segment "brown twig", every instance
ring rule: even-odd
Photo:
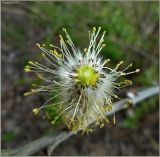
[[[51,155],[55,148],[61,143],[73,135],[74,135],[74,133],[70,131],[64,131],[58,134],[50,134],[40,138],[34,141],[19,148],[18,148],[11,150],[2,150],[2,155],[9,156],[27,156],[31,155],[44,148],[48,147],[48,154]],[[130,98],[124,99],[118,102],[113,104],[114,112],[117,112],[124,109],[128,108],[131,105],[126,105],[128,104],[128,100],[130,100],[132,105],[134,106],[138,103],[150,97],[159,93],[159,86],[155,86],[148,88],[138,92],[137,93],[134,97]],[[107,112],[106,115],[108,115],[108,116],[113,114],[112,110],[111,112]]]

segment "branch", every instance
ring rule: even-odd
[[[118,45],[119,45],[124,49],[129,50],[138,54],[153,62],[158,65],[159,61],[158,63],[157,57],[156,59],[155,57],[150,55],[147,51],[143,50],[139,47],[138,48],[135,44],[134,46],[129,44],[130,43],[126,43],[124,42],[120,39],[114,36],[112,36],[111,39],[112,42],[118,43]]]
[[[50,134],[40,138],[34,141],[19,148],[18,148],[11,150],[2,150],[2,155],[9,156],[28,156],[33,154],[40,150],[49,146],[47,150],[49,155],[51,155],[54,149],[61,143],[67,139],[71,136],[75,134],[74,133],[70,131],[64,131],[58,134],[58,132],[56,135]],[[129,99],[134,107],[137,103],[138,103],[150,97],[159,93],[159,86],[155,86],[148,88],[138,92],[137,93],[134,97],[130,98],[124,99],[113,104],[114,113],[119,111],[127,108],[131,106],[128,102]],[[112,111],[106,113],[107,116],[112,115],[113,113]],[[50,146],[48,145],[52,145]]]

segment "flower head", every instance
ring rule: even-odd
[[[103,33],[98,42],[97,43],[97,38],[100,32],[101,28],[99,26],[98,30],[94,27],[92,31],[89,31],[89,47],[84,49],[84,52],[81,52],[73,43],[69,35],[65,29],[63,29],[66,35],[66,41],[60,34],[60,47],[55,46],[50,43],[50,50],[46,49],[44,43],[43,45],[37,44],[37,45],[42,51],[42,55],[47,62],[52,66],[50,67],[46,66],[37,62],[30,61],[29,64],[25,68],[25,72],[35,72],[40,79],[47,83],[46,85],[34,85],[37,89],[33,89],[29,92],[25,93],[26,96],[32,93],[42,92],[46,92],[52,95],[48,101],[44,105],[39,108],[33,109],[33,111],[36,115],[43,108],[49,107],[56,108],[57,115],[53,121],[52,119],[52,125],[60,116],[63,121],[68,127],[70,129],[74,131],[80,130],[87,131],[92,131],[91,126],[87,125],[96,122],[92,126],[98,125],[103,128],[105,122],[106,123],[110,121],[108,119],[105,115],[106,112],[112,110],[112,98],[118,98],[118,96],[113,93],[113,89],[115,88],[119,90],[121,88],[131,84],[131,81],[125,79],[123,82],[117,83],[116,80],[121,76],[131,74],[139,71],[139,68],[131,72],[126,72],[127,69],[132,66],[132,64],[128,65],[124,70],[118,71],[119,66],[124,62],[121,61],[112,69],[105,65],[111,60],[110,59],[104,60],[98,56],[104,45],[104,36],[106,32]],[[49,105],[47,104],[53,100],[55,101]],[[48,72],[49,77],[45,76]]]

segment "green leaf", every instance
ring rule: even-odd
[[[7,143],[8,143],[14,139],[15,135],[16,134],[12,131],[4,131],[6,132],[2,132],[2,142]]]
[[[58,110],[59,106],[54,104],[53,106],[47,106],[45,109],[45,115],[48,121],[52,124],[56,126],[62,123],[62,119],[58,114]]]

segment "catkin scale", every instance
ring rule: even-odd
[[[67,126],[73,131],[81,130],[86,131],[92,131],[93,126],[99,125],[101,129],[104,125],[104,124],[109,122],[108,118],[104,114],[112,109],[112,98],[119,98],[113,92],[114,87],[119,90],[121,88],[131,84],[131,81],[125,80],[122,82],[116,83],[117,79],[121,76],[139,72],[139,68],[131,72],[126,72],[127,69],[132,66],[132,64],[128,65],[124,70],[118,71],[119,67],[124,63],[121,61],[112,69],[106,66],[110,59],[104,60],[98,56],[104,45],[104,38],[105,32],[104,32],[97,43],[97,39],[101,29],[101,26],[97,29],[94,27],[92,31],[89,32],[89,44],[88,48],[85,48],[83,52],[76,48],[66,30],[67,29],[63,29],[66,35],[67,40],[63,39],[62,35],[60,35],[60,47],[55,46],[52,44],[50,44],[50,50],[45,49],[45,45],[37,44],[38,47],[42,50],[44,59],[51,64],[54,68],[48,67],[37,62],[30,62],[25,68],[25,72],[33,72],[37,73],[42,80],[49,84],[44,86],[38,85],[36,89],[32,89],[30,92],[24,93],[27,95],[34,93],[41,92],[45,92],[52,93],[54,89],[57,93],[47,101],[44,105],[39,108],[33,109],[33,111],[36,115],[42,109],[47,107],[49,102],[57,98],[50,106],[54,107],[55,104],[59,106],[57,110],[57,115],[52,122],[53,125],[59,116]],[[45,77],[45,73],[48,73],[52,76],[51,79]],[[92,126],[90,126],[91,122],[94,122]],[[115,116],[113,120],[115,123]],[[42,77],[42,72],[44,74]]]

